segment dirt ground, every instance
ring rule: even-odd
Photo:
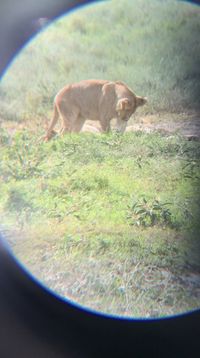
[[[196,113],[186,113],[176,114],[167,113],[163,114],[155,115],[150,115],[142,117],[138,120],[136,118],[136,122],[132,124],[127,127],[126,131],[141,131],[149,133],[150,132],[157,131],[167,135],[179,134],[183,136],[188,140],[193,139],[200,140],[200,114]]]
[[[189,140],[200,140],[200,113],[183,113],[179,114],[175,113],[165,113],[161,114],[153,114],[142,116],[136,114],[135,118],[130,119],[125,132],[130,132],[141,131],[147,133],[155,132],[159,132],[165,135],[170,136],[174,134],[178,134],[184,137]],[[84,126],[83,129],[84,132],[100,132],[100,128],[98,124],[91,121],[87,121]]]
[[[170,136],[175,134],[179,134],[189,140],[200,140],[200,113],[195,112],[181,113],[169,113],[165,112],[167,113],[148,114],[141,116],[141,114],[137,114],[129,120],[126,130],[126,132],[130,132],[141,131],[147,133],[155,132],[159,132],[166,136]],[[16,131],[20,129],[27,128],[34,132],[37,130],[38,126],[42,126],[44,131],[45,132],[48,121],[45,117],[44,124],[43,126],[41,122],[33,126],[32,120],[29,122],[27,121],[19,124],[12,121],[5,121],[0,118],[0,128],[4,128],[8,130],[11,136],[12,137]],[[100,127],[100,123],[88,120],[85,124],[82,130],[84,132],[91,132],[97,134],[101,132]]]

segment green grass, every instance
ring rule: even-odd
[[[198,142],[188,142],[178,136],[164,137],[159,134],[128,133],[124,135],[113,134],[107,135],[75,134],[55,139],[48,143],[41,143],[36,146],[37,135],[24,130],[15,134],[9,146],[6,140],[6,131],[3,132],[3,143],[1,147],[0,203],[1,215],[4,224],[13,234],[22,236],[22,240],[16,239],[12,245],[15,253],[37,277],[61,294],[70,297],[85,305],[110,313],[139,316],[159,316],[180,312],[197,307],[199,298],[195,290],[182,282],[181,278],[199,270],[199,191],[198,179],[200,174],[197,160],[200,147]],[[193,177],[187,175],[188,164],[193,162]]]

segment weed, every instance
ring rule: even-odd
[[[199,181],[200,179],[200,163],[199,159],[192,159],[194,160],[189,159],[185,159],[183,166],[183,177],[187,179],[191,179]]]
[[[7,201],[5,205],[5,209],[8,211],[20,211],[27,208],[31,208],[30,204],[28,202],[25,198],[25,195],[20,191],[16,189],[12,189],[8,192],[8,196]]]
[[[8,196],[4,206],[5,211],[9,212],[7,213],[12,213],[16,215],[16,221],[20,228],[22,229],[26,223],[30,220],[32,214],[33,208],[31,204],[27,199],[24,193],[21,191],[14,188],[15,189],[10,189],[9,193],[8,191]]]
[[[148,161],[145,159],[140,155],[138,156],[137,157],[135,161],[139,169],[142,169],[144,165],[149,165],[149,161]]]
[[[44,157],[44,155],[40,149],[36,147],[30,142],[30,137],[23,133],[18,135],[14,138],[14,142],[7,151],[4,156],[4,170],[8,177],[12,177],[18,180],[40,175],[41,171],[39,165]]]
[[[133,203],[129,208],[129,213],[127,217],[128,218],[131,225],[144,226],[144,227],[153,226],[157,224],[167,225],[171,225],[172,223],[172,214],[169,208],[165,206],[172,204],[170,203],[162,203],[158,200],[153,200],[155,201],[149,202],[144,198],[143,197],[142,201],[138,201]]]
[[[4,146],[9,145],[11,141],[10,138],[10,137],[7,131],[4,129],[0,127],[0,146]]]
[[[106,145],[107,145],[112,148],[114,147],[116,148],[117,146],[117,148],[121,145],[123,141],[123,137],[121,133],[116,131],[113,131],[113,132],[112,136],[109,136],[102,138],[101,142]]]

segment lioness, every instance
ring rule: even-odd
[[[143,97],[136,96],[126,84],[120,81],[113,82],[105,80],[83,80],[83,81],[65,86],[64,88],[59,91],[54,100],[54,114],[44,138],[47,142],[55,133],[53,129],[60,115],[62,122],[60,133],[62,134],[66,132],[79,132],[82,128],[86,119],[94,120],[95,121],[99,120],[101,125],[102,132],[106,132],[110,131],[110,119],[117,118],[117,127],[123,133],[130,117],[135,111],[137,107],[145,104],[147,100]]]

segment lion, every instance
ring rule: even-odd
[[[124,83],[120,81],[96,80],[83,80],[77,83],[69,84],[59,91],[54,100],[54,111],[53,116],[45,135],[44,139],[47,141],[53,137],[55,133],[54,128],[60,116],[62,121],[60,133],[61,134],[68,132],[80,132],[84,124],[87,119],[100,122],[102,132],[109,132],[111,129],[110,123],[113,118],[116,118],[117,124],[117,128],[120,132],[124,132],[126,128],[129,119],[139,106],[143,106],[147,101],[147,98],[138,96]]]

